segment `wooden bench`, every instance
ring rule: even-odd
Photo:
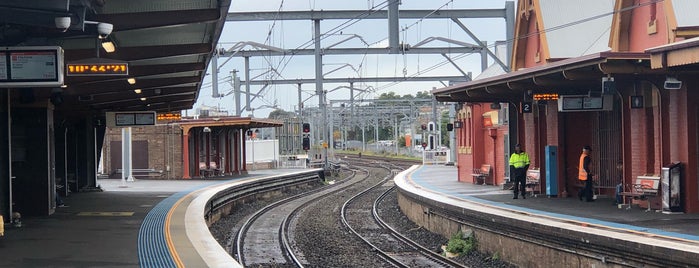
[[[539,194],[541,194],[540,181],[540,170],[538,169],[528,169],[526,175],[526,184],[525,182],[526,188],[524,189],[528,192],[531,192],[532,196],[536,197]]]
[[[473,183],[476,184],[480,184],[485,185],[489,180],[491,185],[493,184],[492,180],[491,171],[491,165],[485,164],[484,164],[478,169],[474,169],[472,174],[473,178]]]
[[[646,211],[651,211],[651,198],[659,196],[660,176],[638,176],[633,184],[627,184],[623,192],[619,193],[623,200],[623,204],[628,210],[631,206],[631,199],[646,200],[648,206]]]

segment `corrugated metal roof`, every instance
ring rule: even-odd
[[[671,2],[674,10],[678,26],[678,27],[699,26],[699,16],[697,16],[696,11],[699,10],[699,1],[695,0],[674,0]]]
[[[586,1],[574,0],[539,0],[544,25],[539,29],[546,29],[546,35],[551,58],[565,58],[576,57],[610,50],[608,44],[610,33],[612,18],[612,13],[615,1],[607,0],[590,0]],[[608,14],[599,18],[591,19],[592,17]]]

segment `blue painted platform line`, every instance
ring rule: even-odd
[[[164,232],[165,221],[169,211],[177,201],[190,192],[184,191],[170,196],[159,203],[147,214],[140,228],[138,238],[138,254],[140,267],[156,268],[163,267],[177,267],[168,248]]]
[[[453,184],[448,184],[440,183],[441,177],[450,177],[449,173],[443,172],[435,169],[431,166],[421,166],[414,170],[410,178],[413,182],[430,191],[437,192],[444,194],[449,195],[473,202],[480,203],[488,206],[524,212],[530,214],[540,215],[558,219],[565,221],[572,221],[585,222],[591,224],[636,232],[681,239],[693,241],[699,241],[699,236],[695,235],[663,230],[659,229],[614,222],[587,217],[584,217],[546,211],[541,209],[529,208],[484,199],[472,194],[478,192],[472,190],[480,187],[468,183],[458,184],[460,189],[455,188]],[[453,178],[443,178],[446,180],[456,179],[456,174],[454,171]]]
[[[177,266],[167,244],[165,232],[165,223],[169,212],[179,200],[192,192],[212,185],[232,181],[229,180],[225,181],[217,181],[174,194],[158,203],[146,216],[140,228],[138,238],[138,255],[140,267],[148,268],[177,267]]]

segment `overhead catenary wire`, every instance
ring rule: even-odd
[[[324,39],[336,34],[349,27],[353,25],[362,19],[388,6],[389,1],[397,1],[395,0],[386,0],[378,5],[374,6],[370,9],[357,16],[354,18],[347,20],[322,34],[318,42]],[[281,78],[281,74],[286,68],[295,54],[291,54],[287,60],[285,54],[280,60],[278,65],[273,69],[277,70]],[[309,47],[314,44],[314,38],[309,39],[311,40],[305,42],[295,49],[305,49]],[[273,64],[269,61],[266,61],[271,65]],[[285,64],[282,66],[282,62]]]
[[[317,41],[319,42],[328,37],[338,33],[343,30],[353,25],[362,19],[388,6],[389,1],[398,1],[396,0],[386,0],[378,5],[374,6],[370,9],[356,16],[355,18],[349,19],[337,26],[329,30],[325,33],[320,35],[320,39]],[[296,50],[301,49],[305,49],[309,47],[314,44],[315,38],[311,38],[310,40],[305,42],[297,47]],[[288,65],[295,54],[292,54],[280,70],[280,72],[284,70]],[[282,62],[286,56],[286,55],[282,56]]]
[[[665,0],[656,0],[637,4],[617,10],[579,20],[534,32],[518,37],[520,39],[528,38],[528,37],[569,27],[607,16],[612,15],[616,13],[628,11],[637,8],[655,3],[663,2]],[[447,61],[442,61],[426,69],[420,69],[415,73],[409,76],[410,77],[426,73],[447,63]],[[291,54],[285,62],[284,58],[277,63],[277,66],[283,66],[280,70],[280,74],[290,64],[291,58],[295,55]],[[377,90],[382,90],[394,86],[392,85],[403,83],[401,82],[394,82],[380,87],[376,86]],[[331,30],[321,35],[321,40],[330,37],[333,30]],[[337,29],[353,20],[351,19],[333,29]],[[418,25],[417,21],[408,27],[404,28],[404,31],[411,27]],[[515,38],[505,40],[506,43],[510,43],[515,41]],[[300,49],[303,45],[307,45],[314,40],[312,39],[299,47]],[[497,46],[494,43],[485,47],[490,48]],[[459,59],[467,55],[460,55],[452,59]],[[453,4],[453,1],[449,1],[447,4]],[[362,57],[366,60],[366,54]],[[345,28],[351,26],[351,24],[345,27]],[[387,2],[385,0],[382,4]],[[378,68],[378,61],[377,63],[377,70]]]
[[[619,13],[628,11],[645,6],[665,1],[663,0],[653,0],[645,3],[639,3],[634,5],[609,12],[585,18],[560,25],[530,33],[516,38],[508,39],[504,42],[509,43],[522,39],[541,34],[574,26],[583,23]],[[415,77],[421,74],[423,74],[442,66],[448,63],[448,60],[444,60],[428,68],[427,71],[415,73],[408,77]],[[386,84],[377,88],[377,91],[383,90],[409,80],[408,78],[404,81],[397,81]],[[465,53],[451,59],[456,60],[472,53]],[[491,44],[485,47],[488,48],[493,48],[498,44]],[[595,40],[599,40],[600,36]]]
[[[390,1],[397,1],[395,0],[387,0],[375,6],[370,9],[355,17],[356,18],[349,19],[322,34],[319,41],[334,35],[370,15],[386,7]],[[281,74],[292,60],[294,54],[291,54],[287,60],[287,55],[282,56],[278,63],[273,63],[272,60],[265,56],[264,58],[271,70],[275,70],[279,77],[284,78]],[[303,49],[307,48],[315,42],[314,38],[311,39],[298,46],[296,49]],[[274,22],[268,32],[265,42],[267,45],[270,40],[276,23],[276,17]],[[278,10],[278,14],[282,11],[283,7],[283,1],[282,1]],[[274,80],[274,74],[267,79]],[[224,64],[228,62],[227,60]]]

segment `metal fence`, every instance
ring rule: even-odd
[[[440,149],[436,150],[429,150],[423,151],[423,165],[434,165],[445,164],[451,162],[450,155],[450,151],[447,149]]]
[[[307,163],[308,157],[305,155],[282,155],[279,160],[280,166],[280,168],[305,168],[307,167]]]

